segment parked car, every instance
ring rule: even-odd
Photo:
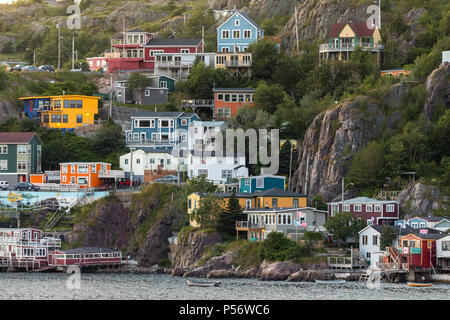
[[[113,189],[114,185],[112,184],[106,183],[101,185],[96,189],[100,191],[105,191]]]
[[[54,72],[54,67],[51,65],[43,65],[39,67],[40,70],[48,72]]]
[[[19,182],[15,188],[15,190],[20,191],[28,190],[31,191],[39,191],[40,189],[40,187],[30,183],[26,182],[21,182],[20,184]]]
[[[23,68],[21,65],[18,64],[16,65],[15,66],[10,68],[11,73],[12,72],[17,71],[17,72],[21,72]]]
[[[124,178],[117,181],[117,188],[123,188],[130,187],[130,179],[126,178]],[[137,180],[133,180],[133,186],[137,186]]]
[[[155,180],[155,182],[161,182],[170,183],[174,183],[178,182],[178,180],[177,176],[173,175],[168,175],[163,177],[162,177]]]
[[[41,71],[40,69],[34,66],[27,66],[23,68],[22,71],[33,72]]]
[[[76,69],[72,69],[69,71],[74,72],[82,72],[82,70],[80,69],[78,69],[74,68]]]
[[[0,188],[3,190],[7,190],[9,186],[9,185],[8,181],[0,181]]]

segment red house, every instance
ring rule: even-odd
[[[390,200],[382,201],[365,197],[359,197],[342,201],[328,203],[328,213],[331,218],[338,212],[350,212],[354,218],[360,218],[365,221],[369,225],[373,225],[394,224],[395,220],[398,220],[399,216],[399,201]]]
[[[216,119],[226,119],[236,115],[239,109],[245,105],[255,106],[254,99],[255,89],[251,88],[216,88],[212,90],[214,94],[215,114]]]
[[[55,250],[49,253],[49,265],[61,267],[75,265],[82,267],[93,266],[97,266],[120,265],[122,260],[121,251],[108,248],[96,247],[85,247],[81,248],[78,248],[66,250]]]
[[[122,33],[122,37],[118,39],[111,39],[111,43],[112,53],[106,53],[106,62],[108,65],[108,72],[113,73],[120,70],[125,71],[144,71],[153,72],[155,65],[154,53],[202,53],[204,46],[202,39],[182,39],[176,38],[162,39],[154,38],[152,34],[138,29],[134,29]],[[177,62],[175,56],[175,63]]]
[[[436,247],[436,240],[447,236],[431,229],[421,229],[420,231],[408,234],[399,238],[399,247],[387,248],[391,254],[385,258],[391,262],[407,263],[411,267],[417,269],[424,269],[435,268],[437,264]]]

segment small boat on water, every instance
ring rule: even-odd
[[[318,284],[341,284],[346,283],[346,280],[316,280],[314,281]]]
[[[407,285],[411,287],[431,287],[432,285],[432,283],[421,283],[411,282],[407,282]]]
[[[190,286],[207,287],[218,287],[220,286],[220,282],[201,281],[186,280],[187,285]]]

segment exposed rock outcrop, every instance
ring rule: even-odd
[[[416,183],[403,190],[396,198],[397,201],[400,201],[401,205],[402,212],[404,212],[407,217],[418,215],[431,215],[433,211],[449,205],[450,200],[447,195],[443,195],[439,187],[433,186],[428,186],[421,183]]]
[[[214,245],[220,242],[222,238],[220,234],[216,232],[209,233],[198,230],[189,233],[185,239],[179,238],[179,245],[173,263],[173,268],[189,268],[196,267],[198,262],[202,255],[206,247]],[[205,275],[206,277],[207,271]]]
[[[287,281],[295,282],[302,281],[326,280],[333,280],[334,278],[334,274],[316,270],[301,270],[299,271],[294,273],[290,275]]]
[[[302,270],[300,264],[289,262],[278,262],[274,263],[262,262],[259,277],[260,280],[284,280],[288,279],[290,275],[299,271]]]
[[[423,113],[426,119],[431,120],[437,103],[442,103],[445,109],[450,109],[450,63],[444,61],[440,66],[429,75],[426,82],[426,89],[428,96],[424,108]]]
[[[167,259],[169,251],[169,244],[167,240],[172,234],[171,228],[171,224],[167,221],[159,221],[149,229],[146,240],[144,246],[140,249],[138,254],[139,258],[138,261],[139,265],[144,266],[151,266],[156,264],[162,259]]]

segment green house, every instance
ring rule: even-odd
[[[42,154],[42,142],[37,134],[33,132],[0,132],[0,181],[8,181],[10,187],[14,186],[19,182],[25,182],[29,181],[29,174],[41,172]]]

